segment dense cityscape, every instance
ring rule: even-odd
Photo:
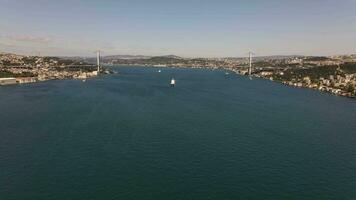
[[[172,55],[165,56],[108,56],[102,57],[103,63],[110,65],[138,65],[160,67],[186,67],[201,68],[222,69],[229,70],[241,75],[250,75],[253,77],[258,77],[280,82],[290,86],[311,88],[331,93],[337,95],[352,97],[356,96],[355,86],[356,84],[356,55],[349,55],[325,57],[285,56],[255,57],[253,62],[251,73],[249,74],[249,58],[184,58]],[[0,53],[0,84],[13,83],[24,83],[49,80],[54,79],[64,79],[69,78],[84,79],[98,75],[95,62],[96,58],[66,57],[65,58],[53,57],[25,56],[7,53]]]
[[[58,79],[65,79],[70,78],[85,79],[94,76],[98,75],[97,68],[95,65],[82,62],[78,62],[66,59],[62,59],[57,57],[24,56],[20,55],[6,53],[2,53],[0,56],[0,79],[0,85],[4,84],[25,83]]]

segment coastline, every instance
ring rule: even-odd
[[[317,90],[324,93],[328,93],[336,96],[345,97],[353,99],[356,99],[356,96],[344,94],[336,92],[332,88],[321,87],[315,88],[317,87],[312,87],[301,84],[290,84],[286,81],[282,81],[271,79],[270,77],[264,76],[258,74],[254,74],[248,75],[246,70],[240,69],[232,69],[229,67],[224,67],[218,66],[214,67],[208,66],[192,66],[170,65],[159,65],[143,64],[145,65],[139,64],[111,64],[110,67],[120,67],[124,66],[133,67],[141,67],[164,68],[177,68],[200,69],[204,69],[215,70],[219,69],[228,71],[234,74],[242,76],[250,76],[254,78],[259,78],[272,81],[290,87]],[[35,77],[7,77],[9,78],[16,79],[15,83],[13,80],[10,84],[21,84],[33,83],[52,80],[76,79],[85,81],[85,80],[99,75],[98,71],[86,72],[81,72],[75,71],[77,72],[72,72],[64,75],[60,75],[43,77],[39,76]],[[110,74],[115,72],[105,69],[102,74]],[[9,85],[9,84],[1,84],[1,77],[0,79],[0,86]]]
[[[181,68],[206,69],[215,70],[220,69],[224,70],[229,71],[237,75],[244,76],[249,76],[245,71],[241,70],[232,69],[228,67],[203,67],[193,66],[195,67],[187,66],[179,66],[169,65],[163,66],[147,65],[131,64],[125,65],[127,64],[118,64],[112,66],[124,66],[135,67],[135,66],[140,67],[144,67],[165,68]],[[303,85],[287,84],[289,83],[277,80],[272,80],[268,77],[263,76],[254,74],[250,76],[254,78],[259,78],[267,80],[290,87],[297,88],[301,88],[315,90],[320,92],[327,93],[331,94],[335,96],[345,97],[353,99],[356,99],[356,96],[348,95],[341,94],[330,89],[323,87],[319,89],[319,88],[310,87]]]

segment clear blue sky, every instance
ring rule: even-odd
[[[201,56],[210,57],[233,56],[246,56],[248,51],[253,51],[258,55],[285,55],[292,54],[315,55],[324,55],[356,53],[356,0],[219,0],[95,0],[0,0],[0,51],[33,54],[40,51],[42,55],[93,55],[93,51],[100,49],[106,54],[133,54],[156,55],[175,54],[181,56]]]

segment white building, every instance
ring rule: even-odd
[[[16,83],[16,78],[0,78],[0,85],[5,85],[16,84],[17,82]]]
[[[25,77],[23,78],[17,78],[17,82],[21,84],[28,83],[33,83],[37,81],[36,78],[32,77]]]

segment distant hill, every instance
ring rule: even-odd
[[[148,59],[156,57],[165,58],[182,59],[184,58],[174,55],[170,55],[154,56],[137,55],[108,55],[110,56],[106,56],[102,57],[103,60],[107,60],[122,59]]]
[[[273,55],[271,56],[258,56],[254,57],[254,60],[264,60],[268,59],[269,60],[280,60],[294,58],[298,58],[303,57],[305,56],[295,55]]]
[[[186,60],[182,58],[177,56],[171,55],[166,55],[164,56],[155,56],[147,58],[141,59],[103,59],[103,62],[107,63],[118,64],[140,64],[157,65],[159,64],[172,65],[183,62]]]
[[[106,56],[102,57],[102,62],[107,63],[127,63],[125,64],[134,63],[146,63],[155,64],[159,63],[168,64],[176,63],[179,60],[184,59],[182,58],[174,55],[154,56],[133,55],[112,55],[110,56]]]
[[[101,56],[101,63],[116,64],[166,64],[170,65],[180,63],[185,60],[190,60],[194,61],[195,60],[200,61],[205,60],[219,60],[223,59],[234,60],[238,61],[241,60],[245,60],[249,57],[236,57],[214,58],[186,58],[174,55],[151,56],[143,55],[111,55],[107,56]],[[260,56],[253,56],[253,62],[258,62],[274,60],[282,60],[287,59],[300,58],[307,62],[316,62],[344,60],[350,62],[356,62],[356,57],[355,53],[350,55],[330,56],[331,57],[323,56],[313,56],[291,55],[282,55]],[[60,57],[63,59],[84,62],[94,64],[96,63],[96,57]]]
[[[319,56],[316,56],[312,57],[308,57],[303,60],[305,61],[333,61],[334,59],[327,57]]]
[[[102,57],[102,59],[107,60],[124,59],[148,59],[152,57],[153,56],[137,55],[108,55],[110,56],[106,56]]]
[[[178,59],[182,59],[184,58],[174,55],[165,55],[163,56],[154,56],[157,57],[162,57],[169,58]]]

